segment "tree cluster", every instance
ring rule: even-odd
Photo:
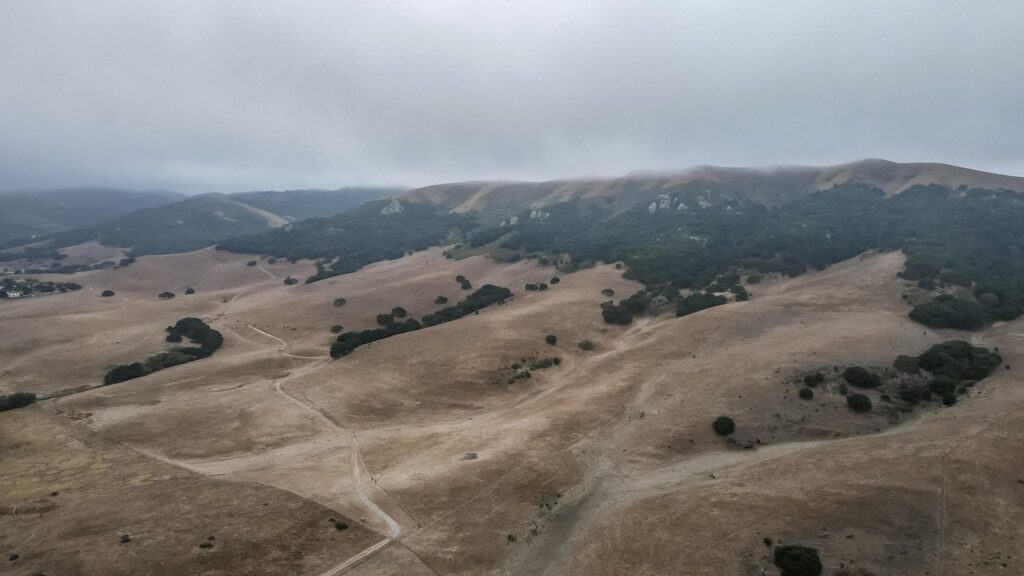
[[[34,393],[26,392],[15,392],[7,395],[0,395],[0,412],[21,408],[29,405],[36,401],[36,396]]]
[[[399,307],[392,309],[392,313],[377,315],[377,321],[384,327],[375,329],[340,333],[329,352],[333,359],[347,355],[360,346],[392,336],[451,321],[476,312],[495,303],[500,304],[512,296],[512,292],[506,288],[487,284],[472,293],[464,300],[455,305],[447,307],[425,316],[420,321],[410,318],[403,321],[395,321],[394,310],[405,311]]]
[[[167,342],[177,343],[186,338],[198,346],[186,347],[176,347],[150,357],[146,361],[116,366],[105,374],[104,383],[108,385],[144,376],[153,372],[210,356],[223,344],[223,336],[200,319],[188,317],[178,321],[172,326],[167,327]]]

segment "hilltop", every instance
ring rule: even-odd
[[[767,206],[782,205],[839,184],[865,184],[881,188],[888,194],[897,194],[915,185],[935,184],[950,188],[971,187],[1024,191],[1024,177],[1007,176],[938,163],[897,163],[884,160],[872,159],[825,167],[792,166],[751,168],[739,167],[699,166],[677,172],[659,173],[636,173],[614,178],[590,178],[555,180],[543,182],[485,181],[440,184],[409,190],[401,199],[413,203],[424,202],[442,205],[455,212],[493,213],[500,219],[528,209],[540,208],[575,199],[600,199],[617,206],[651,201],[659,194],[700,186],[712,186],[718,191],[742,197]]]

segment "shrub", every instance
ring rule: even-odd
[[[158,296],[158,298],[162,300],[173,299],[175,296],[175,294],[171,292],[165,291],[166,292],[161,292]]]
[[[774,563],[780,570],[780,576],[818,576],[822,573],[823,567],[816,549],[809,547],[797,545],[777,546],[774,551]]]
[[[294,285],[298,283],[298,279],[296,279],[290,276],[287,276],[282,282],[286,285]]]
[[[271,257],[267,259],[268,264],[272,265],[277,263],[277,259],[275,257]]]
[[[824,383],[825,379],[824,375],[819,372],[815,372],[817,373],[805,375],[803,379],[804,384],[808,387],[813,388],[822,383]]]
[[[172,343],[179,343],[183,341],[183,338],[181,334],[177,332],[172,331],[167,334],[165,338],[166,341]]]
[[[407,310],[399,306],[397,306],[392,308],[391,313],[392,318],[405,318],[408,314]]]
[[[921,389],[913,386],[909,386],[900,389],[899,393],[900,399],[909,404],[915,404],[924,397],[923,396]]]
[[[812,389],[808,387],[802,387],[799,392],[799,397],[804,400],[810,400],[814,398],[814,393]]]
[[[140,377],[147,375],[150,371],[147,367],[140,363],[136,362],[131,364],[117,366],[108,372],[104,378],[104,384],[109,385]]]
[[[904,355],[898,355],[894,361],[893,365],[895,369],[908,374],[919,374],[920,370],[919,364],[916,357]]]
[[[455,279],[456,282],[460,284],[460,288],[463,290],[468,290],[472,289],[472,285],[470,281],[466,277],[462,275],[458,275]]]
[[[448,303],[448,301],[447,297],[439,295],[436,299],[435,297],[434,303],[437,305],[443,305]]]
[[[596,345],[591,341],[586,339],[579,342],[578,346],[580,350],[587,351],[591,351],[595,349]]]
[[[929,383],[928,387],[931,392],[941,397],[953,393],[956,389],[958,384],[958,380],[945,375],[938,375]]]
[[[550,334],[544,337],[547,344],[552,345],[556,345],[557,341],[557,336],[552,334]]]
[[[246,265],[249,267],[254,267],[257,265],[257,261],[255,260],[251,260],[246,263]]]
[[[190,287],[188,287],[187,289],[186,287],[185,294],[187,295],[191,295],[195,293],[195,289]]]
[[[101,297],[111,297],[115,295],[114,291],[107,289],[109,290],[105,290],[101,293]]]
[[[547,369],[553,366],[560,365],[561,359],[557,357],[547,357],[530,362],[528,366],[529,370],[534,370]]]
[[[855,366],[846,369],[842,375],[843,377],[850,385],[863,388],[876,388],[881,385],[881,381],[878,375],[870,372],[866,368]]]
[[[762,276],[758,274],[753,274],[748,276],[746,280],[748,284],[757,284],[762,280]]]
[[[700,292],[696,292],[683,298],[677,307],[676,316],[680,317],[695,313],[699,311],[727,303],[727,298],[723,296]]]
[[[1002,361],[1002,356],[983,347],[975,347],[964,341],[954,340],[935,345],[917,358],[920,367],[936,375],[942,375],[955,379],[980,380],[990,375]]]
[[[560,277],[554,276],[556,277],[552,277],[549,282],[552,286],[553,285],[560,283]]]
[[[633,319],[633,314],[621,306],[609,305],[602,307],[602,317],[606,323],[616,325],[627,325],[631,323]]]
[[[602,295],[606,297],[610,297],[614,296],[615,293],[613,289],[610,288],[606,288],[601,291]]]
[[[334,307],[340,307],[344,306],[347,302],[348,301],[344,298],[340,297],[334,299],[333,304]]]
[[[989,323],[992,319],[991,315],[981,304],[974,300],[942,295],[927,303],[916,306],[912,309],[909,315],[911,319],[933,328],[950,328],[973,331],[979,329]]]
[[[15,392],[8,395],[4,395],[0,396],[0,412],[26,407],[36,401],[36,396],[34,393],[26,392]]]
[[[394,315],[386,313],[377,314],[376,319],[377,324],[382,326],[386,326],[394,322]]]
[[[846,396],[847,404],[854,412],[863,413],[871,410],[872,406],[871,400],[863,394],[857,393],[853,393]]]
[[[330,332],[336,334],[340,333],[343,329],[343,325],[337,324],[330,327]]]
[[[733,419],[727,416],[720,416],[712,422],[712,427],[715,433],[721,436],[726,436],[732,434],[735,430],[735,423]]]

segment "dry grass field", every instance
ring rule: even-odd
[[[1024,323],[1001,323],[973,336],[977,344],[999,348],[1007,364],[954,407],[899,413],[877,396],[872,414],[854,415],[834,387],[822,386],[812,401],[799,400],[794,380],[804,373],[852,365],[888,367],[897,354],[919,354],[935,342],[972,335],[931,331],[907,319],[899,253],[866,255],[796,279],[770,279],[750,288],[753,298],[681,318],[664,315],[613,328],[600,319],[604,287],[624,298],[640,287],[609,265],[567,274],[526,262],[503,266],[481,256],[450,261],[436,248],[313,284],[283,285],[284,276],[308,277],[311,263],[246,266],[251,257],[214,251],[140,258],[133,266],[73,275],[83,291],[0,303],[0,392],[24,390],[55,397],[0,416],[0,574],[298,574],[733,575],[778,574],[763,539],[816,546],[830,575],[1024,574],[1024,459],[1024,397],[1017,365],[1024,366]],[[437,295],[455,303],[466,294],[453,279],[461,273],[477,287],[487,283],[510,287],[515,298],[457,321],[385,339],[332,362],[327,354],[335,323],[348,330],[374,327],[376,314],[401,305],[417,318],[438,308]],[[202,318],[224,334],[225,345],[211,357],[111,386],[98,387],[109,366],[143,359],[165,348],[163,328],[186,315]],[[720,414],[736,419],[735,443],[716,437],[709,423]],[[514,366],[550,357],[561,362],[516,381]],[[557,276],[562,280],[545,292],[525,292],[523,286]],[[156,298],[164,289],[177,293],[171,301]],[[330,518],[349,524],[337,531]]]

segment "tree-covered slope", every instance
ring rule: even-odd
[[[499,247],[529,253],[568,254],[577,266],[590,261],[625,262],[628,276],[644,283],[653,292],[674,300],[680,289],[724,291],[730,286],[715,286],[722,275],[780,273],[795,276],[810,268],[819,269],[871,249],[902,249],[908,257],[904,277],[935,293],[936,299],[915,309],[911,318],[936,327],[975,329],[993,320],[1019,317],[1024,299],[1024,192],[982,189],[955,190],[935,185],[913,187],[897,195],[887,197],[881,189],[857,184],[836,186],[773,209],[702,183],[659,195],[650,205],[638,205],[617,214],[598,200],[576,200],[522,213],[497,227],[474,232],[469,242],[479,245],[500,240]]]
[[[396,201],[381,200],[367,203],[354,210],[326,218],[318,218],[301,221],[282,228],[223,241],[218,245],[219,249],[237,252],[259,254],[295,259],[302,258],[318,259],[318,274],[308,280],[312,281],[354,271],[373,262],[400,257],[409,251],[420,250],[445,242],[472,228],[474,220],[471,216],[451,213],[437,206],[422,204],[406,204]]]

